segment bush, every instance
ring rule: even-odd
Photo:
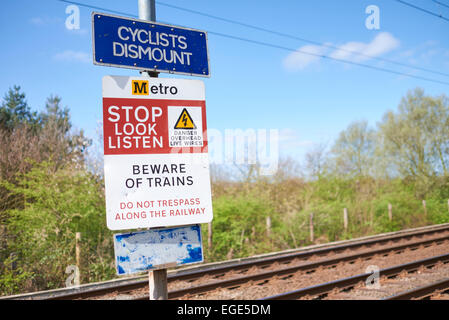
[[[75,265],[75,232],[82,232],[82,250],[81,281],[86,282],[102,280],[110,276],[114,268],[112,256],[112,239],[110,231],[106,229],[104,203],[100,182],[91,174],[75,165],[66,166],[57,168],[50,162],[43,162],[35,165],[30,171],[20,176],[16,185],[5,182],[1,184],[13,194],[24,200],[21,207],[7,211],[8,217],[8,232],[12,235],[7,245],[9,252],[14,252],[17,256],[17,270],[13,273],[9,272],[7,267],[3,265],[0,277],[0,281],[5,289],[4,293],[13,291],[18,292],[27,289],[41,290],[64,286],[67,276],[65,272],[67,265]],[[90,268],[90,264],[102,266],[99,272],[94,269]],[[31,287],[25,284],[29,279],[33,279]]]
[[[273,227],[277,222],[270,204],[254,196],[239,196],[235,197],[223,196],[216,199],[213,203],[214,216],[213,225],[213,251],[209,254],[211,259],[216,260],[220,260],[232,257],[242,257],[266,251],[267,249],[271,248],[271,239],[266,236],[266,217],[270,215]],[[207,228],[202,228],[207,234]]]

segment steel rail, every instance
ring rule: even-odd
[[[345,250],[371,246],[376,245],[381,245],[385,243],[418,237],[448,230],[449,229],[438,229],[440,230],[423,231],[415,234],[399,235],[388,238],[376,239],[357,243],[353,243],[309,251],[270,257],[254,261],[247,261],[225,266],[219,266],[207,269],[207,270],[191,270],[172,277],[178,280],[191,280],[203,276],[206,271],[208,275],[215,275],[231,271],[240,271],[243,269],[248,269],[254,266],[261,267],[268,266],[274,263],[288,263],[294,259],[300,259],[305,260],[313,256],[321,255],[323,256],[331,254],[337,254],[345,251]]]
[[[416,248],[422,246],[429,246],[433,243],[438,243],[444,241],[449,240],[449,235],[437,238],[394,246],[362,252],[362,253],[351,254],[339,257],[316,261],[264,272],[251,275],[242,276],[224,280],[209,283],[192,287],[170,291],[168,293],[168,299],[174,299],[195,294],[201,294],[220,288],[227,288],[251,282],[257,281],[268,280],[274,277],[287,277],[292,274],[299,272],[314,272],[314,270],[320,267],[330,267],[335,266],[339,263],[344,262],[350,262],[378,255],[393,253],[394,252],[399,253],[409,248]],[[144,300],[149,298],[146,295],[134,299],[137,300]]]
[[[361,282],[366,281],[367,278],[373,274],[370,273],[365,273],[329,282],[296,290],[260,299],[263,300],[290,300],[303,298],[308,296],[312,297],[316,300],[326,298],[330,292],[337,292],[348,291],[352,289]],[[449,263],[449,254],[446,254],[437,256],[391,267],[379,270],[380,275],[388,277],[396,276],[404,271],[408,272],[415,271],[422,266],[427,267],[440,262],[445,263]]]
[[[387,297],[381,300],[403,300],[420,299],[424,299],[429,297],[437,293],[444,291],[449,290],[449,278],[444,280],[440,281],[406,291]]]
[[[168,274],[168,281],[173,281],[180,280],[193,281],[206,275],[219,277],[230,271],[237,271],[244,272],[248,269],[254,266],[265,268],[276,262],[281,264],[288,263],[294,259],[299,259],[306,260],[310,257],[315,256],[323,256],[340,253],[346,250],[366,247],[368,248],[374,245],[381,245],[389,242],[393,242],[431,235],[449,230],[449,224],[423,227],[416,229],[401,230],[397,232],[371,236],[358,239],[345,240],[343,244],[332,245],[332,243],[322,245],[320,248],[299,248],[296,253],[293,249],[288,253],[283,252],[268,254],[262,256],[239,259],[235,261],[217,263],[206,266],[195,267],[190,269],[181,269]],[[65,288],[34,293],[24,294],[12,296],[0,297],[0,300],[5,299],[40,299],[44,300],[81,299],[104,295],[116,291],[122,293],[126,293],[138,289],[143,288],[148,285],[148,279],[145,276],[126,279],[112,280],[102,283],[84,285],[78,288]]]

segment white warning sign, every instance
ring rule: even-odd
[[[123,77],[119,76],[105,76],[103,80],[103,118],[105,186],[107,226],[112,230],[157,227],[206,223],[212,221],[212,209],[209,166],[206,131],[205,95],[203,82],[198,80]]]
[[[200,109],[193,107],[180,107],[168,106],[168,113],[170,147],[203,147],[203,142],[202,113]]]

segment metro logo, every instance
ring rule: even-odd
[[[149,81],[147,80],[132,80],[131,85],[131,91],[132,95],[149,95],[150,93],[156,95],[177,95],[178,93],[178,88],[175,86],[165,86],[161,83],[149,85]]]
[[[149,95],[149,84],[148,80],[132,80],[132,85],[131,87],[133,96],[134,95]]]

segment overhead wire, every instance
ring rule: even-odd
[[[449,82],[441,81],[429,78],[413,75],[389,69],[373,66],[352,61],[331,57],[326,55],[322,55],[300,50],[290,48],[282,46],[255,40],[244,38],[238,36],[234,36],[226,34],[208,31],[209,34],[213,34],[219,36],[233,39],[247,42],[264,46],[280,49],[287,51],[300,53],[313,56],[331,60],[347,64],[363,67],[379,71],[387,72],[393,74],[409,77],[441,84],[449,85]]]
[[[160,5],[179,10],[199,15],[233,24],[238,25],[260,31],[273,34],[279,36],[292,39],[311,44],[329,48],[336,50],[350,53],[376,60],[386,62],[413,69],[417,70],[445,76],[449,77],[449,74],[447,73],[411,65],[397,61],[380,57],[367,54],[359,51],[346,49],[341,47],[335,46],[327,43],[323,43],[294,35],[270,29],[263,27],[253,25],[239,21],[221,17],[214,15],[190,9],[177,6],[160,1],[157,1],[157,4]]]
[[[207,33],[213,35],[259,45],[283,50],[307,55],[317,57],[351,65],[353,65],[370,69],[385,72],[392,74],[408,77],[431,82],[447,85],[449,85],[449,82],[442,81],[430,78],[424,77],[402,72],[389,69],[356,62],[348,60],[342,59],[337,58],[326,55],[317,54],[298,49],[289,48],[283,46],[256,40],[245,38],[238,36],[221,33],[212,31],[207,31]],[[132,14],[125,12],[118,11],[96,6],[91,5],[69,0],[57,0],[57,1],[66,3],[73,4],[97,10],[101,10],[113,13],[131,17],[137,17],[137,15]],[[160,23],[170,24],[170,23],[158,20]]]
[[[438,14],[429,10],[419,7],[415,5],[402,0],[393,0],[395,1],[402,4],[410,7],[415,9],[426,13],[431,15],[449,22],[449,19],[445,17],[441,14]]]
[[[432,0],[433,2],[447,8],[449,8],[449,5],[436,0]]]

